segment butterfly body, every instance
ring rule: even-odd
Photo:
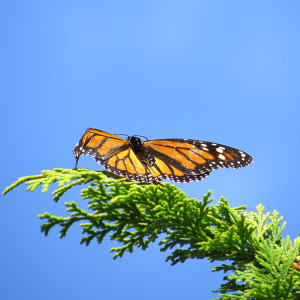
[[[118,175],[123,176],[131,180],[142,182],[158,181],[164,179],[169,179],[179,182],[185,182],[203,179],[208,176],[213,169],[222,168],[238,168],[243,167],[252,162],[251,156],[240,150],[220,144],[188,139],[167,139],[142,141],[138,136],[129,136],[126,140],[120,137],[100,130],[89,128],[75,147],[73,151],[76,159],[76,166],[81,155],[92,155],[98,163],[102,164],[108,170]]]
[[[155,158],[152,154],[147,151],[146,147],[144,147],[143,143],[140,138],[139,138],[135,136],[129,136],[127,139],[128,143],[129,142],[132,149],[132,150],[136,156],[145,166],[146,167],[152,167],[155,163]]]

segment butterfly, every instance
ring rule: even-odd
[[[168,179],[178,182],[185,182],[201,180],[209,175],[212,170],[219,168],[238,168],[246,166],[252,162],[252,157],[246,153],[237,149],[220,144],[197,140],[187,139],[162,139],[142,141],[138,136],[129,136],[125,139],[107,132],[92,128],[88,128],[78,143],[73,150],[76,160],[76,166],[81,155],[90,155],[94,157],[97,163],[101,164],[108,170],[117,175],[125,177],[132,181],[146,182],[159,181],[163,179]]]

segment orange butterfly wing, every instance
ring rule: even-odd
[[[185,182],[197,180],[200,180],[208,176],[211,171],[218,168],[238,168],[246,166],[252,162],[252,157],[246,153],[237,149],[223,145],[209,142],[195,140],[181,139],[165,139],[163,140],[157,140],[147,141],[143,144],[147,151],[151,153],[155,158],[155,164],[150,168],[157,170],[162,178],[168,178],[180,182]]]
[[[130,180],[135,180],[143,182],[147,181],[148,182],[153,181],[152,177],[147,168],[137,157],[131,147],[131,144],[126,140],[115,135],[99,130],[91,128],[88,128],[83,136],[73,150],[76,160],[76,166],[81,155],[90,155],[94,157],[96,161],[110,171],[116,174],[127,178]]]
[[[92,155],[96,159],[106,160],[107,159],[124,149],[128,149],[131,145],[126,140],[119,137],[103,131],[91,128],[88,128],[83,136],[73,150],[76,160],[76,165],[81,155]]]

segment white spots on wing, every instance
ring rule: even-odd
[[[244,158],[246,157],[246,154],[244,152],[240,151],[239,152],[241,153],[241,157]]]
[[[207,149],[207,144],[203,143],[201,143],[202,150],[207,151],[209,151],[208,147]]]
[[[226,149],[223,147],[220,147],[216,148],[216,151],[220,153],[224,153],[222,152]]]
[[[218,155],[219,159],[224,160],[227,158],[222,154],[220,154]]]

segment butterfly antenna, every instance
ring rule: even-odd
[[[136,137],[140,137],[145,138],[148,142],[148,138],[146,136],[140,135],[133,135]]]
[[[140,137],[145,138],[148,142],[148,138],[146,136],[140,135],[132,135],[135,137]],[[113,134],[116,135],[122,135],[128,137],[130,136],[126,134]]]
[[[130,135],[124,134],[120,133],[122,134],[115,134],[114,132],[114,135],[122,135],[128,137]]]

